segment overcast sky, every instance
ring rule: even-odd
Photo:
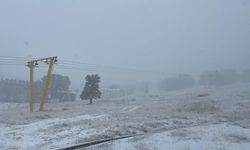
[[[170,73],[189,73],[194,74],[199,73],[205,70],[216,69],[231,68],[241,70],[249,67],[250,61],[250,4],[249,0],[0,0],[0,49],[1,55],[29,57],[27,56],[37,57],[58,56],[59,64],[61,59],[73,60],[90,63],[164,72]],[[16,69],[6,69],[6,66],[0,66],[2,75],[27,76],[27,67],[25,71],[19,68],[20,73],[16,74]]]

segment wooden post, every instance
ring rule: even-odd
[[[34,62],[30,62],[28,65],[28,66],[30,70],[30,86],[29,84],[30,88],[30,112],[33,112],[33,108],[34,100],[33,88],[34,76],[33,77],[34,73],[34,69],[35,65]]]
[[[44,111],[44,107],[45,101],[47,97],[48,93],[48,89],[51,77],[53,67],[53,63],[54,64],[56,60],[55,58],[52,58],[48,60],[49,66],[48,72],[46,78],[44,85],[43,92],[41,97],[40,108],[39,110],[42,111]]]

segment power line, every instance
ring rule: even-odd
[[[19,57],[15,56],[2,56],[1,54],[0,58],[7,58],[20,59],[31,59],[28,57],[21,57],[17,56]]]
[[[89,70],[99,72],[121,72],[119,71],[126,72],[135,72],[156,74],[160,74],[162,75],[166,73],[162,72],[149,70],[146,70],[130,68],[120,67],[104,65],[96,64],[92,64],[84,62],[75,61],[69,60],[59,59],[59,61],[57,67],[59,69],[79,70],[83,70],[87,71]],[[17,65],[24,65],[21,63],[27,63],[25,62],[31,59],[36,59],[34,58],[23,57],[9,56],[0,56],[0,64],[1,66],[6,65],[14,66]]]
[[[76,61],[62,60],[64,62],[69,62],[73,64],[78,64],[89,65],[101,68],[103,68],[117,70],[125,70],[137,72],[146,72],[157,73],[162,74],[165,72],[154,71],[150,70],[136,69],[133,68],[119,67],[106,65],[94,64],[85,63]]]

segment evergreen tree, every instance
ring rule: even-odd
[[[92,100],[95,99],[100,98],[101,96],[101,91],[100,93],[99,88],[100,76],[99,78],[98,74],[94,74],[96,75],[87,75],[85,78],[86,82],[82,93],[81,93],[80,97],[82,100],[86,100],[89,99],[90,103],[91,104],[92,104]]]

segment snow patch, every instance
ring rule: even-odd
[[[49,119],[36,122],[26,125],[19,125],[11,126],[2,124],[0,128],[0,141],[1,149],[26,149],[49,148],[58,148],[64,145],[66,146],[73,143],[77,143],[77,139],[86,137],[92,134],[89,134],[95,130],[91,129],[87,129],[83,126],[79,125],[75,126],[71,124],[77,123],[81,123],[81,121],[87,121],[96,119],[104,117],[106,115],[95,116],[85,115],[69,118],[61,118]],[[52,140],[50,140],[53,139],[53,143]]]
[[[206,150],[247,150],[250,146],[250,129],[241,128],[241,127],[224,124],[220,124],[218,125],[200,126],[189,128],[179,129],[156,134],[142,138],[138,139],[134,138],[120,140],[116,142],[112,145],[112,149],[117,150],[115,149],[124,150],[135,150],[142,149],[151,150],[155,149],[160,150],[167,150],[165,149],[174,150]]]

